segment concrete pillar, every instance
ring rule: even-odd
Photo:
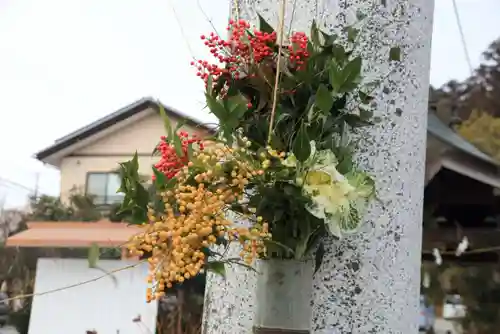
[[[381,117],[381,123],[363,133],[359,154],[359,163],[376,176],[379,201],[371,206],[361,233],[341,241],[327,240],[325,260],[314,279],[313,310],[311,333],[407,334],[416,333],[418,321],[418,299],[420,282],[421,226],[424,183],[427,106],[433,9],[433,0],[286,0],[286,25],[294,30],[309,31],[312,20],[316,19],[320,27],[339,31],[348,24],[355,22],[357,12],[365,15],[357,48],[366,60],[364,71],[368,80],[384,79],[378,92],[376,116]],[[252,333],[256,276],[242,269],[232,269],[225,281],[211,277],[208,281],[204,333]],[[232,15],[257,23],[257,12],[277,27],[280,0],[236,0],[232,7]],[[402,62],[397,66],[389,63],[388,55],[390,46],[401,46]]]

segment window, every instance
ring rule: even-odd
[[[94,203],[97,205],[111,205],[121,203],[123,199],[124,195],[120,193],[117,193],[121,183],[120,176],[116,173],[88,173],[87,176],[86,190],[86,194],[95,196]]]

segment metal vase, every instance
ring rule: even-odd
[[[312,313],[312,307],[311,303],[312,297],[313,261],[303,261],[271,259],[258,262],[257,269],[259,273],[257,281],[257,293],[255,327],[258,328],[286,330],[305,332],[309,331]]]

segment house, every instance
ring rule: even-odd
[[[444,261],[476,262],[497,262],[500,258],[495,250],[499,247],[500,233],[500,198],[498,191],[500,187],[500,163],[478,149],[438,119],[436,115],[430,112],[428,118],[427,154],[426,163],[426,188],[424,194],[424,207],[431,209],[432,214],[426,217],[433,221],[426,221],[424,216],[423,259],[433,261],[432,249],[437,248],[443,251],[442,256]],[[457,258],[454,253],[458,244],[465,235],[469,241],[469,250],[484,248],[492,248],[492,252],[470,253]]]
[[[151,165],[155,159],[152,155],[153,148],[159,141],[161,136],[165,134],[163,123],[159,114],[158,102],[150,98],[143,98],[111,114],[57,140],[49,147],[35,154],[36,159],[60,169],[61,178],[60,189],[61,199],[66,202],[74,187],[78,190],[95,196],[95,203],[99,205],[110,205],[121,202],[121,194],[116,193],[120,183],[117,172],[118,163],[128,160],[137,152],[140,168],[139,173],[145,175],[152,175]],[[189,133],[203,136],[210,132],[209,128],[173,109],[168,107],[164,107],[171,120],[174,128],[180,120],[185,120],[185,124],[181,128]]]

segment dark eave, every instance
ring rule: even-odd
[[[500,166],[500,163],[498,162],[490,156],[486,154],[481,151],[468,141],[462,137],[444,123],[430,110],[428,113],[428,122],[427,131],[441,141],[460,151],[476,158],[482,161],[490,164],[496,166]]]

